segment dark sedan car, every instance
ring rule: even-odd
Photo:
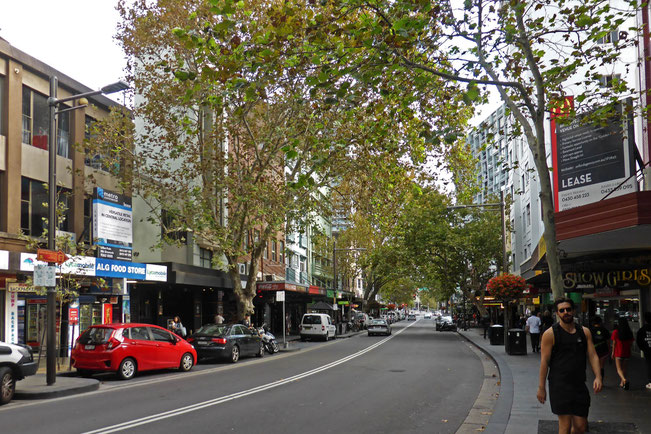
[[[254,355],[258,357],[263,357],[264,353],[264,348],[259,335],[252,330],[241,324],[209,324],[203,326],[187,339],[195,348],[199,359],[212,359],[217,358],[226,359],[234,363],[238,361],[241,356]]]
[[[369,323],[368,328],[368,336],[379,334],[390,335],[391,333],[391,327],[386,320],[382,319],[374,319]]]

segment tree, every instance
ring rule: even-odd
[[[480,0],[431,2],[416,0],[407,2],[352,0],[340,0],[336,2],[322,2],[312,25],[311,47],[325,56],[321,61],[340,73],[358,69],[369,85],[382,82],[385,74],[403,75],[406,88],[414,90],[412,101],[424,98],[416,90],[430,86],[443,93],[459,93],[465,102],[479,102],[487,100],[480,87],[493,86],[518,124],[507,134],[524,136],[532,153],[541,186],[540,197],[543,209],[544,232],[552,291],[556,298],[564,293],[557,245],[550,171],[547,160],[545,129],[551,109],[561,105],[566,95],[574,95],[578,111],[588,112],[600,105],[593,113],[602,120],[612,112],[613,105],[624,95],[634,95],[635,91],[622,79],[613,79],[611,87],[600,87],[599,83],[619,59],[619,52],[637,42],[624,31],[610,44],[602,44],[603,40],[633,17],[638,3],[624,0],[618,8],[612,7],[610,1],[590,0],[579,2],[564,0],[551,1],[539,0],[518,1]],[[394,89],[384,87],[384,92],[391,93]],[[462,90],[459,83],[465,83],[466,88]]]
[[[422,283],[437,299],[448,299],[458,288],[483,316],[486,312],[483,303],[486,285],[489,279],[494,276],[502,261],[501,221],[498,213],[472,208],[453,210],[447,209],[448,199],[433,189],[424,189],[422,195],[407,205],[402,222],[403,230],[403,244],[410,249],[409,253],[416,275],[421,276]]]
[[[421,132],[434,124],[411,107],[413,98],[394,104],[404,96],[398,92],[385,96],[375,87],[360,86],[351,74],[334,75],[304,43],[315,11],[297,3],[219,0],[161,0],[155,3],[139,0],[132,2],[121,1],[118,7],[123,19],[117,35],[129,59],[128,78],[139,97],[133,110],[140,128],[133,148],[134,190],[150,203],[153,213],[169,234],[190,230],[195,238],[215,248],[217,265],[227,270],[233,283],[240,318],[251,311],[259,260],[269,237],[288,228],[286,222],[303,222],[324,204],[314,200],[318,193],[329,188],[343,172],[362,168],[366,154],[389,161],[411,161],[422,163],[431,147]],[[238,264],[245,259],[250,262],[247,285],[241,288]],[[387,85],[397,87],[397,77],[388,77]],[[434,102],[421,103],[421,107],[434,106]]]

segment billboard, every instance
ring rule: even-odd
[[[132,226],[132,206],[130,197],[96,187],[93,196],[93,233],[97,250],[97,258],[131,261],[133,237]]]
[[[554,200],[556,212],[562,211],[591,203],[597,202],[612,192],[611,197],[627,194],[637,190],[636,178],[631,176],[634,171],[633,148],[634,144],[632,120],[625,114],[623,105],[617,106],[617,115],[600,124],[582,122],[583,117],[578,117],[570,123],[557,124],[556,119],[564,115],[574,102],[569,96],[564,106],[557,109],[552,117],[552,149],[554,184]],[[624,181],[623,185],[613,192]]]

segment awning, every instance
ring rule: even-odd
[[[330,310],[330,311],[334,310],[332,305],[329,304],[323,301],[318,301],[318,302],[308,305],[307,308],[313,310]]]

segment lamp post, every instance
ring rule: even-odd
[[[56,250],[55,238],[56,230],[56,137],[57,130],[56,119],[57,114],[86,107],[87,103],[77,106],[60,110],[56,110],[60,104],[69,101],[101,94],[108,94],[125,90],[129,87],[127,83],[121,81],[108,85],[97,91],[92,91],[79,94],[57,100],[58,77],[52,75],[49,80],[49,96],[48,100],[49,112],[48,145],[48,186],[49,190],[48,207],[48,250]],[[56,381],[56,286],[47,288],[47,328],[46,377],[47,385],[53,385]],[[55,264],[49,262],[49,267]]]
[[[505,203],[504,199],[504,191],[500,190],[500,203],[471,204],[446,207],[451,210],[455,209],[470,208],[499,208],[501,216],[502,246],[502,254],[503,258],[502,273],[505,274],[509,272],[509,264],[507,252],[506,229]],[[464,309],[464,330],[466,330],[465,323],[466,310],[465,301],[465,293],[463,293]],[[505,313],[505,322],[507,321],[508,313]],[[509,307],[505,306],[505,311]]]

